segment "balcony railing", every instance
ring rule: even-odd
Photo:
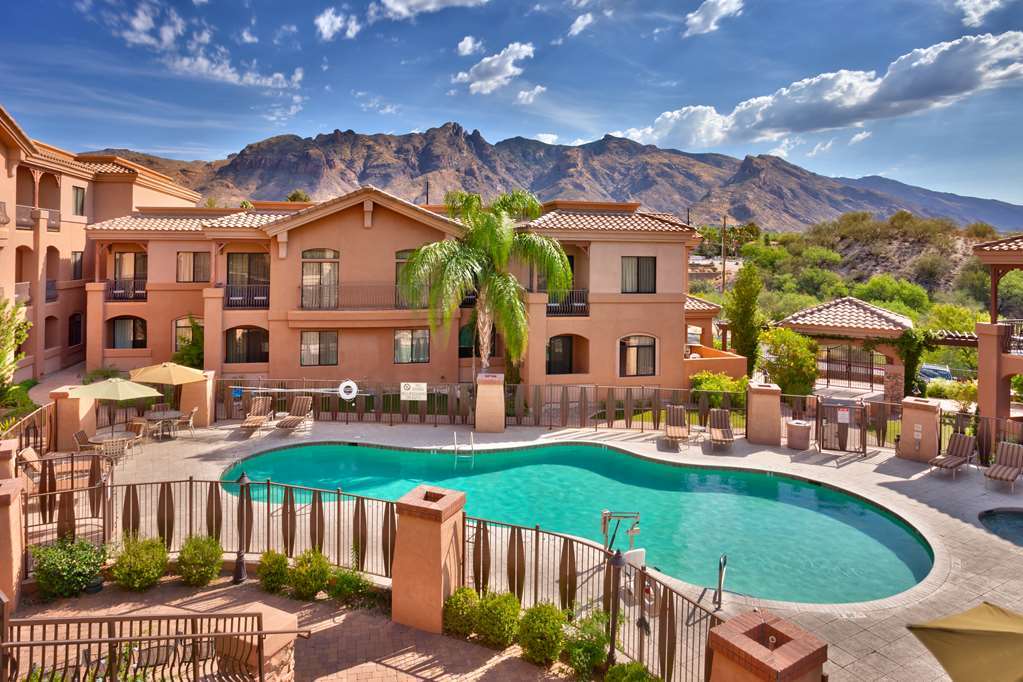
[[[36,209],[32,206],[16,205],[16,227],[22,229],[30,229],[34,228],[36,224],[36,220],[33,216],[33,213]]]
[[[575,316],[589,316],[588,290],[584,289],[577,290],[569,290],[561,297],[556,299],[552,296],[547,305],[547,317]]]
[[[267,309],[269,306],[270,284],[230,284],[225,286],[224,308],[241,309]]]
[[[1000,319],[999,323],[1010,327],[1010,331],[1005,340],[1005,352],[1017,355],[1023,355],[1023,320],[1017,319]]]
[[[31,287],[29,282],[17,282],[15,285],[15,303],[22,303],[27,305],[31,303]]]
[[[106,290],[105,301],[143,301],[147,299],[146,284],[147,280],[143,279],[115,279],[106,281]]]
[[[46,285],[45,298],[47,302],[52,302],[57,300],[58,296],[57,281],[48,279],[46,281]]]
[[[465,308],[472,308],[476,306],[477,296],[476,292],[471,292],[463,298],[460,307]]]
[[[302,285],[299,290],[300,308],[306,310],[375,310],[418,309],[425,308],[425,299],[418,303],[406,299],[395,285],[387,284],[345,284],[341,286],[333,285]]]
[[[46,209],[47,213],[47,229],[50,231],[59,231],[61,226],[61,212],[56,209]]]

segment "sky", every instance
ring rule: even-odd
[[[1023,203],[1023,0],[382,0],[341,2],[288,0],[5,0],[0,12],[6,42],[0,65],[0,100],[32,137],[78,152],[115,146],[181,159],[221,159],[250,143],[279,134],[314,135],[340,129],[368,133],[408,133],[454,121],[494,142],[517,135],[559,144],[583,144],[611,133],[662,147],[733,155],[776,154],[820,174],[839,176],[881,175],[927,188]]]

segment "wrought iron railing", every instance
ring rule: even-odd
[[[47,302],[52,302],[58,300],[58,289],[56,280],[46,279],[46,288],[45,297]]]
[[[1023,355],[1023,320],[1017,319],[1002,319],[997,322],[1003,325],[1009,326],[1009,332],[1005,338],[1005,344],[1004,351],[1013,354]]]
[[[33,229],[36,225],[36,219],[33,215],[36,210],[33,206],[16,205],[16,227],[19,229]]]
[[[31,282],[15,282],[15,302],[27,305],[31,303]]]
[[[940,418],[940,450],[944,452],[952,433],[962,433],[976,438],[976,448],[977,462],[985,466],[992,464],[999,442],[1023,443],[1023,422],[1008,419],[992,417],[982,417],[973,413],[942,411]]]
[[[578,316],[589,316],[588,290],[584,289],[566,291],[562,296],[556,298],[551,294],[546,310],[547,317]]]
[[[48,231],[59,231],[61,226],[61,212],[56,209],[46,209],[47,213],[47,227]]]
[[[56,449],[56,412],[54,403],[48,403],[17,421],[0,435],[0,439],[17,439],[19,452],[25,448],[30,447],[34,448],[39,455],[45,455]]]
[[[255,284],[235,285],[229,284],[225,287],[224,308],[247,309],[265,309],[269,308],[270,284]]]
[[[390,284],[364,284],[354,283],[338,285],[302,285],[299,289],[299,304],[302,309],[311,310],[363,310],[420,309],[425,307],[425,295],[419,303],[403,295],[397,286]]]
[[[147,279],[133,278],[135,279],[115,279],[106,281],[105,301],[143,301],[147,299],[147,293],[146,289]]]

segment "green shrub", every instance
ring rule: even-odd
[[[113,367],[100,367],[86,373],[82,378],[81,384],[86,385],[95,382],[102,381],[111,378],[118,378],[126,376],[123,371]]]
[[[114,563],[111,574],[115,582],[123,588],[135,591],[143,591],[155,585],[166,571],[168,562],[168,553],[163,541],[158,538],[142,540],[130,535],[124,537],[124,547]]]
[[[266,591],[272,593],[279,593],[289,582],[288,565],[288,559],[284,554],[270,550],[265,552],[261,556],[257,573],[262,587]]]
[[[99,573],[106,559],[106,548],[101,546],[97,547],[84,540],[75,542],[67,538],[62,538],[52,545],[44,546],[33,546],[30,550],[33,558],[36,581],[41,595],[46,599],[77,596]]]
[[[729,393],[731,407],[742,407],[745,403],[746,392],[749,381],[748,377],[744,376],[737,379],[723,372],[713,372],[705,370],[692,375],[690,379],[690,388],[694,400],[699,398],[699,391],[707,392],[709,407],[717,408],[722,405],[723,398],[722,393]]]
[[[353,606],[362,606],[368,603],[373,595],[373,588],[370,582],[359,572],[341,567],[333,569],[327,587],[327,591],[330,596],[343,604]]]
[[[954,386],[955,382],[950,380],[942,379],[934,379],[926,383],[925,397],[940,399],[947,399],[951,397],[950,393]]]
[[[323,554],[313,549],[309,549],[298,556],[288,574],[288,581],[296,598],[310,600],[315,599],[318,593],[326,589],[331,576],[331,567],[329,562]]]
[[[475,631],[483,643],[493,647],[505,648],[513,642],[516,635],[520,613],[520,605],[516,596],[510,593],[487,593],[480,599],[478,615]]]
[[[574,623],[575,629],[567,635],[564,649],[567,653],[568,663],[579,679],[590,679],[597,668],[605,662],[608,653],[611,640],[607,633],[609,626],[609,617],[607,613],[602,611],[596,611],[588,616]]]
[[[610,667],[605,675],[605,682],[655,682],[660,679],[649,672],[644,665],[638,662],[632,662],[628,663],[620,663]]]
[[[445,631],[451,634],[467,637],[475,631],[479,613],[479,604],[480,600],[476,592],[472,588],[462,587],[455,590],[445,601],[443,609],[443,626]]]
[[[217,538],[206,536],[190,536],[185,541],[179,554],[178,563],[178,571],[187,585],[199,587],[206,586],[221,573],[223,558],[223,549]]]
[[[562,610],[549,603],[540,603],[526,610],[519,624],[518,641],[522,648],[524,659],[540,665],[546,665],[560,657],[564,644],[564,630],[567,620]]]

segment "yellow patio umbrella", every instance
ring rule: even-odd
[[[132,381],[151,384],[160,384],[176,386],[205,380],[207,376],[200,370],[170,362],[130,370],[130,377]]]
[[[917,625],[907,625],[908,629],[926,646],[955,682],[982,680],[986,682],[1017,682],[1023,679],[1023,616],[988,602],[983,603],[964,612]]]
[[[119,401],[153,397],[163,397],[160,393],[151,387],[120,378],[112,378],[102,381],[80,386],[72,387],[69,392],[69,396],[73,398],[90,398],[101,401]],[[113,419],[111,419],[111,434],[113,431]]]

